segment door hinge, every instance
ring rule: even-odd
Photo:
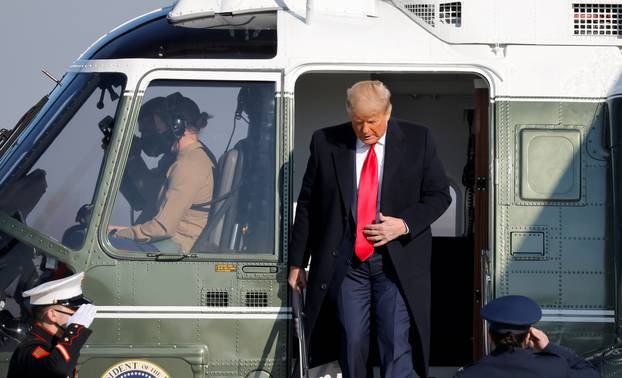
[[[488,187],[488,178],[486,177],[477,177],[476,180],[475,185],[476,191],[486,191]]]

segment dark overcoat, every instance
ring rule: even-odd
[[[311,367],[337,358],[335,352],[340,340],[335,332],[338,321],[326,294],[340,285],[345,267],[342,244],[344,240],[352,237],[349,225],[355,188],[355,149],[356,137],[350,123],[317,130],[312,137],[309,158],[297,204],[296,216],[289,246],[289,266],[306,267],[310,263],[305,309]],[[444,213],[451,201],[447,180],[428,127],[391,118],[387,128],[380,211],[386,216],[403,218],[411,231],[387,244],[387,248],[411,315],[411,341],[415,369],[421,377],[426,377],[429,355],[431,234],[429,225]]]

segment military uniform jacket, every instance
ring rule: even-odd
[[[512,351],[493,352],[488,356],[477,362],[459,371],[454,377],[458,378],[477,378],[481,377],[492,378],[559,378],[563,377],[574,378],[595,378],[600,376],[593,366],[568,348],[549,343],[545,349],[540,352],[536,352],[531,349],[523,349]]]
[[[76,366],[81,348],[85,343],[92,331],[80,325],[71,324],[60,338],[49,333],[40,326],[35,325],[28,336],[20,343],[14,352],[11,359],[7,378],[24,378],[29,377],[52,378],[76,377]]]

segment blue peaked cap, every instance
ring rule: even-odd
[[[510,295],[497,298],[490,302],[480,310],[481,316],[489,322],[491,330],[500,333],[525,333],[530,327],[541,319],[542,313],[540,306],[534,301],[528,297],[517,295]]]

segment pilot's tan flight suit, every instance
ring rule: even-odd
[[[203,209],[193,209],[192,205],[207,203],[212,199],[214,184],[214,165],[202,147],[200,143],[196,142],[189,145],[179,152],[176,159],[167,170],[166,179],[159,192],[158,199],[159,210],[153,219],[116,232],[116,236],[147,243],[156,241],[171,237],[174,242],[179,245],[182,252],[189,252],[206,225],[208,220],[208,212]]]

